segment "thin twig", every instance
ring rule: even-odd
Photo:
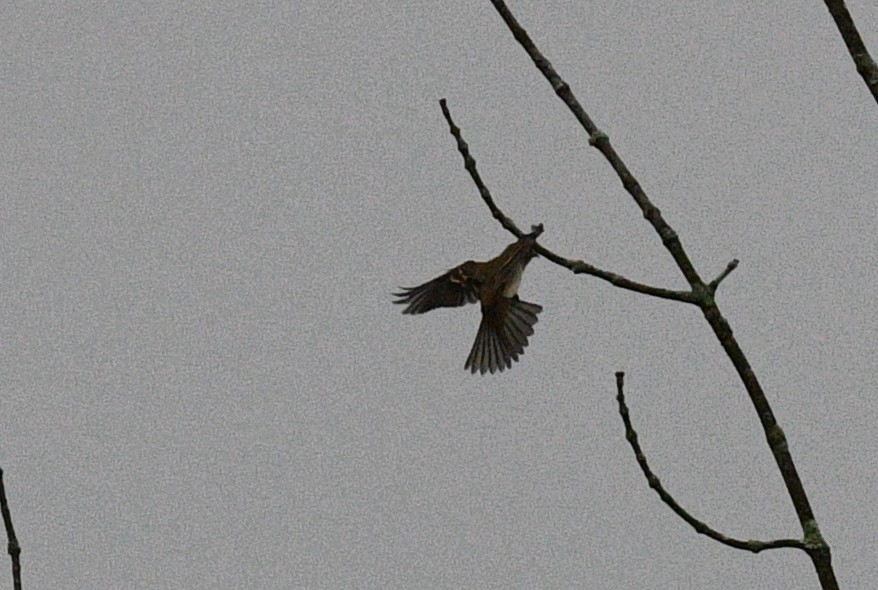
[[[503,214],[503,213],[495,203],[488,189],[482,180],[477,170],[475,160],[470,154],[467,144],[462,137],[460,129],[452,119],[448,108],[446,98],[440,99],[440,106],[444,116],[449,125],[450,132],[457,142],[458,149],[464,160],[464,164],[465,168],[469,173],[478,189],[482,198],[490,209],[494,218],[498,220],[502,226],[516,236],[516,238],[521,238],[524,234],[515,224],[512,220]]]
[[[576,274],[587,274],[604,280],[620,288],[665,299],[697,304],[697,298],[695,294],[689,291],[676,291],[647,285],[630,280],[618,274],[603,270],[579,260],[571,260],[563,257],[538,244],[535,249],[538,254],[555,263],[570,270]],[[505,215],[493,199],[489,190],[478,173],[475,159],[470,154],[467,143],[462,137],[461,130],[453,121],[446,100],[441,98],[440,105],[444,116],[449,125],[450,132],[456,140],[459,151],[463,157],[465,169],[469,172],[483,199],[500,224],[518,238],[524,234],[511,219]]]
[[[662,485],[658,477],[653,473],[639,444],[637,434],[632,425],[628,409],[624,399],[623,387],[624,377],[624,372],[616,372],[617,396],[619,411],[625,426],[626,438],[634,451],[637,461],[647,480],[650,487],[656,491],[663,502],[669,506],[673,511],[698,532],[728,546],[757,553],[763,550],[781,548],[791,548],[804,549],[804,542],[798,539],[780,539],[768,541],[749,540],[745,541],[726,536],[694,517],[677,503],[671,495]]]
[[[11,558],[14,590],[21,590],[21,576],[20,557],[21,549],[16,536],[12,522],[3,480],[3,471],[0,467],[0,510],[5,526],[8,542],[8,552]]]
[[[643,284],[630,280],[620,275],[600,269],[581,260],[572,260],[564,258],[548,250],[538,243],[534,251],[551,261],[570,270],[575,274],[585,274],[599,278],[619,288],[664,299],[694,304],[698,304],[698,297],[692,291],[679,291],[666,289]]]
[[[727,266],[721,274],[707,285],[710,293],[715,293],[719,285],[730,273],[736,269],[740,260],[734,259],[729,262]]]

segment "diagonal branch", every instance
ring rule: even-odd
[[[680,301],[694,304],[698,302],[696,296],[691,291],[676,291],[647,285],[630,280],[618,274],[603,270],[579,260],[571,260],[558,255],[538,244],[535,249],[538,254],[555,263],[570,270],[576,274],[587,274],[604,280],[620,288],[665,299]],[[454,123],[445,99],[440,99],[440,105],[444,116],[449,125],[450,132],[456,140],[459,151],[463,157],[465,169],[469,172],[483,199],[491,211],[494,218],[498,220],[502,226],[518,238],[522,237],[523,233],[511,219],[506,216],[496,204],[478,172],[475,160],[469,152],[468,145],[462,137],[460,128]]]
[[[509,28],[515,38],[522,46],[531,58],[538,69],[550,83],[555,92],[568,107],[589,135],[589,142],[603,154],[619,177],[624,187],[640,208],[644,217],[650,222],[671,254],[691,287],[703,286],[703,282],[688,257],[676,233],[664,220],[659,210],[648,198],[640,185],[611,144],[608,136],[600,130],[579,103],[569,86],[558,74],[549,61],[539,50],[502,0],[490,0]]]
[[[0,467],[0,511],[2,515],[7,535],[8,543],[7,549],[12,562],[13,586],[15,590],[21,590],[21,575],[20,558],[21,548],[18,542],[13,526],[6,496],[3,480],[3,471]]]
[[[708,287],[696,272],[675,231],[666,223],[611,145],[607,136],[600,131],[581,106],[568,85],[557,73],[549,61],[539,51],[524,29],[519,24],[502,0],[490,0],[510,30],[558,95],[589,134],[589,140],[605,157],[621,179],[622,183],[660,237],[690,285],[704,316],[736,370],[754,407],[804,533],[804,549],[809,556],[824,590],[834,590],[838,587],[831,561],[831,549],[823,538],[794,462],[785,436],[776,419],[766,396],[753,370],[735,338],[728,322],[721,313]]]
[[[463,158],[465,167],[479,190],[481,196],[491,211],[494,218],[498,220],[504,228],[520,239],[525,234],[515,224],[512,220],[505,216],[495,203],[487,187],[482,180],[477,170],[475,160],[470,154],[467,143],[462,137],[460,128],[452,120],[445,98],[439,100],[442,112],[449,125],[450,132],[456,140],[459,151]]]
[[[694,517],[677,503],[670,493],[665,490],[657,476],[653,473],[639,444],[637,434],[632,425],[628,409],[625,403],[623,390],[624,372],[616,372],[617,396],[619,411],[624,423],[626,434],[626,438],[634,451],[636,459],[648,482],[650,487],[656,491],[663,502],[669,506],[672,510],[699,533],[728,546],[757,553],[766,549],[785,548],[791,548],[804,549],[804,542],[798,539],[780,539],[768,541],[749,540],[745,541],[723,535],[703,522]]]
[[[858,72],[870,90],[874,98],[878,103],[878,66],[869,53],[843,0],[825,0],[826,5],[840,33]]]
[[[617,287],[635,292],[660,298],[694,304],[698,303],[698,297],[691,291],[677,291],[646,285],[632,281],[620,275],[600,269],[581,260],[572,260],[564,258],[548,250],[538,243],[535,249],[537,253],[549,260],[570,270],[575,274],[587,274],[602,279]]]

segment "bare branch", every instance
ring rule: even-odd
[[[805,549],[804,541],[797,539],[779,539],[770,541],[740,540],[722,534],[694,517],[677,503],[670,493],[665,490],[657,476],[653,473],[639,444],[637,434],[632,425],[623,392],[624,372],[616,372],[617,396],[619,411],[624,423],[627,439],[633,450],[638,463],[646,478],[651,488],[657,492],[663,502],[669,506],[672,510],[699,533],[728,546],[757,553],[763,550],[781,548],[790,548]]]
[[[575,274],[587,274],[602,279],[617,287],[628,290],[664,299],[694,304],[698,303],[698,297],[691,291],[676,291],[634,282],[620,275],[600,269],[583,261],[566,259],[548,250],[541,245],[537,243],[536,252],[547,259],[569,269]]]
[[[722,315],[708,288],[695,270],[676,233],[664,220],[659,211],[649,200],[638,183],[612,147],[606,135],[600,131],[578,102],[567,83],[562,80],[550,63],[539,51],[502,0],[490,0],[513,34],[558,95],[589,134],[590,141],[604,156],[616,172],[625,188],[639,206],[644,216],[653,226],[689,283],[700,308],[735,368],[755,409],[805,535],[804,549],[811,559],[824,590],[836,590],[838,585],[831,562],[831,549],[823,538],[782,430],[778,424],[765,394],[752,368],[733,335],[730,325]]]
[[[878,66],[870,55],[843,0],[825,0],[826,5],[856,66],[857,70],[870,90],[874,98],[878,103]]]
[[[450,112],[447,106],[447,102],[444,98],[440,100],[440,105],[444,116],[449,125],[450,132],[456,140],[458,149],[464,160],[465,169],[469,172],[483,199],[491,211],[494,218],[498,220],[504,228],[511,232],[517,238],[521,238],[524,234],[515,224],[512,220],[505,216],[495,203],[488,189],[477,172],[476,163],[474,159],[469,152],[468,145],[462,137],[460,129],[454,122],[451,117]]]
[[[8,552],[11,558],[14,590],[21,590],[21,576],[20,557],[21,549],[16,536],[12,522],[3,480],[3,471],[0,467],[0,509],[6,530],[8,542]]]
[[[643,284],[632,281],[620,275],[603,270],[579,260],[570,260],[555,253],[538,244],[535,249],[538,254],[553,262],[570,270],[576,274],[587,274],[604,280],[620,288],[665,299],[680,301],[688,303],[697,304],[698,300],[695,294],[689,291],[675,291]],[[456,140],[458,149],[464,160],[465,169],[469,172],[483,199],[491,211],[494,218],[498,220],[503,227],[519,238],[524,234],[513,221],[502,212],[493,199],[489,190],[482,180],[477,170],[476,161],[469,152],[468,145],[462,137],[461,130],[454,122],[445,99],[440,99],[440,105],[444,116],[449,125],[450,132]]]
[[[490,0],[515,37],[531,58],[536,66],[549,82],[557,95],[568,107],[589,135],[589,143],[598,149],[605,157],[619,177],[624,187],[640,208],[644,217],[650,222],[671,254],[686,279],[692,288],[703,287],[703,283],[684,250],[677,234],[664,220],[659,210],[648,198],[638,182],[611,144],[607,135],[599,129],[580,104],[567,83],[560,76],[546,57],[542,55],[525,30],[518,22],[502,0]]]

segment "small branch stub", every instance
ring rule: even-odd
[[[732,272],[736,269],[739,263],[739,259],[734,259],[729,262],[726,268],[720,275],[708,284],[708,288],[713,295],[721,282]]]

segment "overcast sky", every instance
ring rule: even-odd
[[[514,239],[492,218],[468,176],[438,107],[445,97],[498,204],[522,227],[544,222],[543,245],[557,252],[659,287],[685,289],[684,279],[617,179],[487,2],[295,2],[15,3],[0,8],[0,195],[0,367],[0,461],[20,542],[25,588],[713,588],[818,588],[811,561],[794,549],[745,554],[700,537],[661,503],[638,470],[615,406],[614,371],[626,371],[628,401],[642,444],[663,484],[694,514],[731,537],[767,539],[802,535],[748,397],[698,309],[620,290],[537,259],[527,269],[520,296],[545,307],[525,355],[502,375],[473,376],[462,369],[479,324],[478,306],[404,317],[390,292],[426,281],[462,261],[492,257]],[[512,8],[678,233],[702,276],[712,279],[733,257],[742,261],[716,297],[776,410],[845,588],[866,588],[878,578],[878,345],[876,224],[878,107],[858,75],[822,1],[660,2],[512,2]],[[873,0],[850,0],[849,6],[873,55],[878,54],[878,7]]]

